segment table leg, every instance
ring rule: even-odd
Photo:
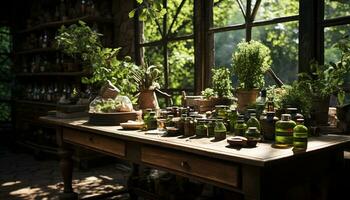
[[[262,199],[261,194],[262,194],[261,187],[261,173],[259,168],[258,167],[250,166],[243,166],[242,169],[242,187],[244,194],[244,199],[247,200],[260,200]]]
[[[128,183],[127,184],[130,197],[130,200],[137,200],[138,198],[133,189],[135,184],[135,181],[138,179],[139,175],[139,165],[133,163],[132,166],[132,170],[128,180]]]
[[[59,152],[60,158],[61,158],[60,162],[60,166],[61,174],[63,178],[64,184],[64,189],[63,193],[59,195],[59,199],[62,200],[74,200],[78,199],[78,197],[77,193],[74,192],[72,186],[72,177],[73,165],[73,161],[71,157],[72,155],[72,151],[62,148],[61,148]]]

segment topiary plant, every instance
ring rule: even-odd
[[[249,90],[257,88],[261,88],[265,85],[264,76],[265,72],[269,69],[272,62],[271,60],[269,48],[257,41],[253,41],[247,42],[240,42],[237,47],[237,50],[233,53],[232,58],[233,66],[232,64],[234,74],[238,77],[240,89]]]
[[[232,90],[233,90],[231,78],[231,74],[229,69],[224,67],[220,67],[218,68],[213,68],[212,71],[213,75],[212,76],[212,87],[214,91],[219,98],[224,97],[231,97],[232,95]]]

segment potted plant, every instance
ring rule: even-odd
[[[159,107],[157,98],[156,93],[156,91],[159,91],[160,86],[158,82],[160,78],[161,74],[160,67],[156,65],[152,65],[144,64],[139,67],[132,68],[134,69],[130,72],[132,72],[132,76],[135,82],[138,87],[139,94],[138,95],[138,104],[140,109],[145,109],[149,108],[154,109],[158,109]]]
[[[122,60],[118,59],[120,48],[107,48],[102,46],[100,39],[101,35],[93,30],[82,21],[79,22],[68,27],[62,26],[59,30],[58,34],[55,39],[57,48],[61,49],[64,53],[72,57],[80,59],[83,63],[84,71],[90,72],[89,76],[82,77],[82,82],[86,84],[90,84],[95,86],[95,88],[99,88],[108,81],[115,85],[120,89],[120,93],[131,98],[136,91],[136,86],[132,82],[129,75],[130,70],[135,67],[130,58],[126,57]]]
[[[264,75],[267,70],[270,69],[271,62],[270,52],[269,48],[257,41],[253,41],[247,42],[240,42],[237,47],[237,50],[233,53],[232,58],[233,66],[232,64],[234,74],[237,76],[239,82],[239,86],[236,92],[238,99],[238,109],[240,112],[244,111],[247,106],[254,103],[258,95],[259,91],[264,85]]]
[[[299,74],[299,83],[302,87],[301,89],[306,91],[306,94],[311,97],[312,101],[311,116],[315,121],[315,125],[328,125],[328,113],[330,97],[331,95],[336,94],[340,103],[342,100],[344,95],[343,86],[344,80],[344,76],[348,70],[343,67],[339,65],[333,64],[320,65],[316,62],[311,62],[311,70],[314,71],[310,74],[304,73]]]
[[[215,94],[215,96],[211,98],[213,99],[215,105],[230,105],[232,102],[232,92],[233,90],[231,78],[231,74],[229,69],[224,67],[219,67],[217,68],[213,68],[212,71],[212,87]]]

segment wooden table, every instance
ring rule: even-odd
[[[60,153],[61,158],[60,165],[64,181],[64,189],[63,198],[78,198],[72,189],[72,165],[71,152],[68,144],[81,146],[136,163],[168,171],[175,174],[191,178],[242,194],[245,199],[284,199],[292,193],[291,188],[306,187],[323,182],[335,181],[334,177],[342,166],[344,146],[350,144],[350,136],[328,135],[309,139],[307,152],[293,153],[292,149],[277,149],[272,147],[272,143],[258,143],[257,147],[237,149],[228,147],[226,140],[218,141],[213,141],[213,138],[202,138],[164,137],[157,135],[148,135],[140,131],[127,131],[118,126],[93,126],[88,124],[86,119],[59,119],[51,117],[43,117],[40,119],[57,126],[57,137],[61,148]],[[301,199],[311,194],[299,193],[295,199]],[[318,199],[323,196],[313,192],[314,197]]]

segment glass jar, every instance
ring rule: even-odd
[[[230,133],[234,133],[234,129],[238,116],[236,109],[230,109],[232,110],[228,110],[227,112],[229,123],[229,130],[228,130]]]
[[[225,105],[216,105],[215,108],[217,118],[222,119],[226,119],[227,117],[227,112],[226,112],[228,107]]]
[[[193,136],[195,133],[195,126],[194,121],[192,117],[187,117],[185,118],[184,127],[184,136],[186,137]]]
[[[281,120],[277,121],[275,125],[275,143],[276,147],[283,147],[281,148],[292,146],[293,144],[293,129],[296,125],[296,123],[295,122],[291,120],[291,115],[289,114],[282,114]]]
[[[201,137],[207,137],[207,127],[204,120],[197,120],[195,131],[196,132],[196,136]]]
[[[215,140],[222,140],[226,138],[226,134],[227,130],[224,124],[222,119],[218,119],[220,120],[217,120],[214,128],[214,134]]]
[[[308,137],[308,129],[305,125],[304,127],[304,119],[297,119],[297,125],[294,127],[293,132],[293,145],[294,149],[299,150],[305,150],[307,149]]]
[[[149,115],[146,121],[145,120],[146,127],[147,125],[147,130],[152,130],[157,129],[158,123],[157,125],[156,113],[155,111],[151,111],[149,114]]]
[[[237,120],[237,123],[235,124],[235,128],[234,132],[235,136],[244,136],[244,134],[247,128],[247,126],[244,121],[245,120]]]
[[[291,115],[291,119],[294,121],[296,121],[296,116],[298,112],[298,109],[293,107],[289,107],[286,109],[286,113]]]
[[[250,117],[246,124],[247,124],[247,127],[256,127],[259,132],[261,131],[261,128],[259,120],[257,119],[255,113],[251,113]]]
[[[260,120],[261,130],[261,134],[262,134],[264,139],[267,140],[274,140],[275,138],[275,123],[279,120],[278,117],[275,116],[275,112],[267,112],[266,115],[263,115]]]
[[[185,119],[187,116],[187,114],[182,114],[180,118],[180,121],[179,119],[177,123],[177,127],[178,129],[180,134],[184,134],[184,127]]]
[[[260,133],[257,128],[258,127],[248,127],[247,131],[246,131],[244,136],[249,140],[259,140],[260,138]]]
[[[175,125],[173,121],[174,115],[171,115],[169,113],[165,122],[165,126],[168,127],[174,127]]]

